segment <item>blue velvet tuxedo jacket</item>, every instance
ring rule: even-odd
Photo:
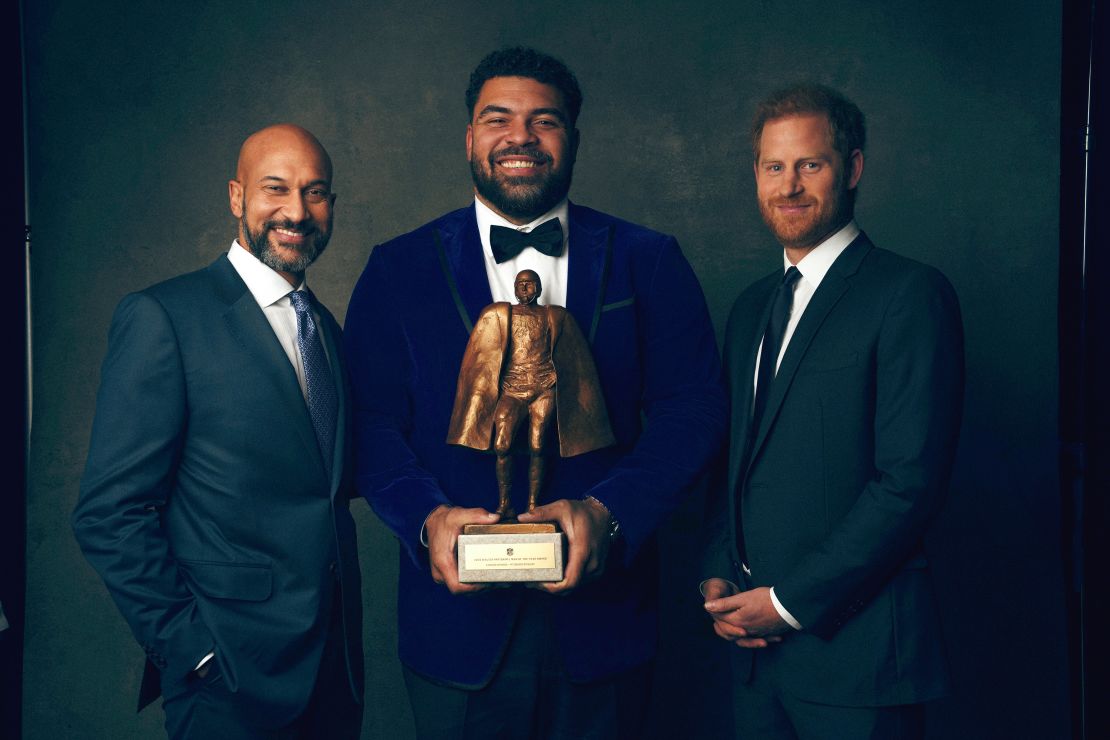
[[[961,420],[963,389],[963,334],[957,298],[949,282],[935,269],[876,247],[861,233],[834,262],[807,306],[785,351],[758,428],[751,425],[755,362],[782,270],[754,283],[736,299],[726,332],[725,363],[733,411],[726,483],[722,484],[703,576],[730,579],[742,587],[774,586],[777,598],[806,629],[786,634],[782,643],[759,651],[755,658],[783,690],[808,701],[845,706],[878,706],[923,702],[946,693],[947,680],[936,608],[922,538],[944,500]],[[753,651],[729,646],[737,679],[746,680]]]
[[[553,599],[554,628],[566,669],[574,680],[603,678],[650,660],[656,641],[656,572],[653,533],[676,505],[721,443],[727,416],[714,334],[699,284],[674,239],[572,203],[569,210],[568,307],[590,342],[617,444],[584,455],[551,460],[542,501],[593,496],[606,505],[622,527],[623,537],[609,558],[605,575],[566,597]],[[425,517],[440,503],[492,509],[498,499],[493,456],[446,443],[459,369],[472,324],[491,299],[473,206],[451,213],[374,249],[350,302],[344,329],[354,391],[357,487],[401,542],[399,585],[399,652],[402,662],[423,675],[464,687],[480,687],[490,680],[510,634],[522,591],[518,588],[500,589],[464,597],[454,596],[431,579],[426,548],[418,540]],[[517,459],[513,492],[516,510],[525,509],[527,459]]]
[[[351,488],[347,434],[349,407],[339,326],[325,308],[318,306],[320,334],[339,390],[339,424],[329,478],[295,372],[259,305],[224,254],[214,264],[125,297],[115,312],[102,373],[90,448],[73,525],[85,555],[100,574],[148,658],[140,707],[161,692],[167,699],[189,689],[187,676],[210,650],[229,689],[238,693],[238,706],[265,726],[282,726],[300,714],[314,685],[337,587],[341,598],[350,683],[355,697],[362,696],[361,597],[354,524],[348,508]]]

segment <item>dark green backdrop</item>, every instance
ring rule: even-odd
[[[585,90],[581,146],[573,199],[678,236],[702,281],[719,330],[734,294],[781,259],[757,217],[745,131],[755,99],[784,83],[807,77],[842,88],[865,110],[871,132],[857,218],[876,243],[938,266],[953,280],[963,304],[969,349],[966,418],[952,497],[933,542],[936,581],[944,609],[936,637],[949,643],[956,694],[930,712],[931,737],[1067,737],[1067,695],[1055,449],[1060,16],[1054,2],[818,2],[432,2],[133,3],[116,0],[41,0],[26,3],[33,253],[33,428],[28,505],[28,574],[24,719],[26,738],[159,738],[161,710],[133,714],[143,655],[71,537],[68,519],[77,495],[110,313],[123,293],[210,262],[235,236],[225,191],[241,139],[266,124],[289,119],[313,130],[333,155],[338,196],[333,244],[311,274],[313,288],[339,317],[372,245],[469,201],[462,95],[470,69],[485,52],[508,43],[534,44],[569,61]],[[722,668],[699,604],[691,566],[702,503],[694,496],[662,535],[671,552],[662,578],[666,605],[654,714],[659,736],[726,737]],[[395,542],[363,504],[357,502],[366,607],[368,698],[364,737],[410,737],[410,721],[395,652]]]

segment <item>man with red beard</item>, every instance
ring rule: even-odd
[[[350,302],[345,330],[356,402],[357,487],[401,542],[398,607],[400,656],[420,738],[500,737],[641,738],[657,625],[654,533],[720,445],[726,417],[715,339],[700,286],[673,238],[567,201],[579,139],[576,123],[583,96],[573,74],[561,62],[531,49],[514,48],[491,53],[476,67],[467,92],[466,150],[474,182],[474,203],[374,249]],[[473,324],[488,304],[513,300],[516,275],[529,269],[543,287],[540,304],[564,306],[586,333],[616,444],[549,463],[542,500],[519,521],[556,521],[568,540],[565,576],[561,582],[497,588],[459,582],[455,542],[464,524],[495,522],[498,493],[495,457],[446,442],[459,371]],[[525,511],[529,469],[528,457],[517,455],[513,472],[514,510]]]
[[[86,556],[99,573],[147,656],[139,708],[162,694],[168,736],[178,739],[358,738],[362,714],[361,593],[354,524],[348,509],[351,479],[345,441],[349,409],[339,326],[306,288],[305,270],[325,249],[333,223],[332,162],[318,140],[305,129],[285,123],[252,134],[241,147],[235,178],[228,183],[230,212],[238,221],[238,239],[212,265],[124,297],[113,318],[89,452],[72,526]]]
[[[923,732],[923,703],[945,694],[947,683],[936,612],[921,539],[942,503],[951,470],[962,411],[963,365],[962,329],[957,301],[949,282],[934,269],[875,247],[852,220],[855,194],[863,172],[864,120],[858,108],[838,93],[822,86],[800,85],[776,93],[758,107],[751,135],[761,216],[783,249],[783,268],[746,289],[735,302],[726,332],[725,358],[732,417],[728,463],[706,555],[702,592],[717,635],[728,642],[734,666],[734,712],[738,737],[751,738],[919,738]]]

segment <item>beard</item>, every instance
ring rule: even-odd
[[[805,248],[817,246],[827,237],[851,220],[853,213],[853,195],[845,189],[837,190],[830,198],[816,202],[804,193],[796,198],[774,198],[759,202],[760,213],[766,225],[779,243],[788,248]],[[811,205],[808,213],[799,217],[789,217],[778,212],[777,205]]]
[[[330,222],[328,232],[320,231],[306,222],[296,223],[289,221],[265,221],[257,231],[250,228],[246,221],[246,203],[242,210],[244,215],[240,219],[241,233],[245,235],[247,244],[243,245],[261,262],[275,271],[301,274],[324,252],[330,237]],[[287,247],[281,252],[270,243],[271,230],[281,228],[301,231],[306,235],[305,243],[297,247]]]
[[[551,164],[553,160],[550,156],[532,149],[517,147],[508,147],[492,153],[484,160],[473,154],[470,160],[472,178],[477,192],[499,212],[507,217],[527,221],[537,218],[550,210],[567,196],[571,184],[573,169],[573,160],[553,169],[544,177],[513,177],[500,171],[495,162],[496,158],[508,155],[518,155],[541,159],[542,163]]]

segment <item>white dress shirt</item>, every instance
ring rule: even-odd
[[[775,367],[776,373],[795,330],[804,312],[824,277],[835,261],[847,247],[859,235],[860,230],[854,221],[850,222],[804,256],[796,265],[792,265],[784,249],[783,258],[783,273],[792,266],[797,268],[801,276],[794,286],[792,307]],[[772,603],[783,619],[795,629],[801,630],[802,626],[779,601],[772,586],[770,593]],[[762,342],[755,361],[755,374],[753,378],[753,398],[758,382],[758,370],[762,353]]]
[[[293,290],[288,282],[282,276],[259,260],[235,239],[228,253],[229,261],[243,280],[268,321],[294,369],[306,402],[308,397],[306,380],[298,345],[296,314],[288,295]],[[303,279],[296,290],[307,289],[307,281]],[[319,327],[319,319],[314,310],[314,317]]]
[[[566,198],[545,214],[525,225],[515,225],[496,213],[476,197],[475,208],[478,228],[484,254],[486,271],[493,301],[515,303],[515,277],[521,270],[530,269],[538,274],[542,289],[537,304],[566,306],[568,266],[568,206]],[[544,222],[556,216],[559,220],[563,235],[563,251],[555,258],[530,247],[526,247],[515,257],[500,264],[496,263],[490,242],[490,227],[496,225],[527,233]]]

